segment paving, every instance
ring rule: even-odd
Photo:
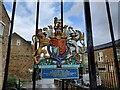
[[[54,79],[44,79],[40,80],[37,80],[36,83],[36,90],[46,89],[53,90],[58,90],[59,89],[54,83]],[[27,88],[28,90],[32,90],[32,84],[33,86],[32,82],[27,82],[25,83],[24,83],[23,87]]]

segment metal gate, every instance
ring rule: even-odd
[[[90,81],[90,85],[89,87],[91,90],[99,88],[98,86],[97,88],[97,75],[99,75],[101,77],[102,85],[100,88],[119,88],[120,86],[120,81],[119,70],[119,66],[117,56],[116,45],[114,37],[112,22],[110,13],[109,4],[107,0],[106,1],[106,5],[108,18],[109,22],[110,32],[112,40],[111,46],[113,54],[112,53],[113,57],[114,58],[109,59],[109,58],[105,60],[107,61],[101,62],[96,62],[94,56],[95,51],[94,50],[92,34],[92,30],[91,15],[89,1],[85,0],[84,1],[85,18],[86,24],[87,41],[87,48],[88,64],[88,68]],[[10,57],[11,43],[11,37],[13,28],[14,20],[15,11],[16,5],[16,0],[14,0],[13,7],[11,22],[11,26],[9,38],[7,54],[5,70],[4,80],[3,85],[3,89],[1,90],[6,90],[6,85],[8,74],[8,69]],[[36,26],[36,35],[38,32],[37,33],[38,28],[38,21],[39,13],[38,15],[39,11],[39,0],[37,2],[37,3]],[[33,90],[35,90],[36,73],[36,69],[34,69],[33,76]],[[64,89],[64,79],[62,82],[62,89]],[[37,48],[37,45],[35,44],[36,47],[34,48]],[[60,13],[63,15],[63,12]],[[63,2],[62,0],[61,2]],[[62,7],[61,9],[63,9]],[[61,19],[63,19],[62,17]],[[63,20],[62,21],[63,23]]]

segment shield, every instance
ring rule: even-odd
[[[57,54],[62,55],[66,52],[66,39],[52,39],[50,40],[51,46],[59,48],[57,50]]]

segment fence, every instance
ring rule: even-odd
[[[102,84],[101,86],[97,87],[97,89],[118,89],[118,87],[117,82],[115,69],[114,66],[115,68],[113,59],[114,58],[110,59],[109,59],[102,62],[97,62],[96,65],[96,72],[97,70],[96,74],[99,76],[100,76]],[[71,89],[76,89],[76,90],[80,89],[81,90],[85,90],[86,88],[86,90],[89,89],[89,88],[84,85],[79,85],[68,82],[71,80],[66,80],[64,84],[64,88],[67,88],[73,90]],[[62,80],[58,79],[55,79],[54,82],[60,89],[62,86]]]
[[[115,68],[114,64],[113,59],[108,59],[110,60],[107,60],[103,62],[97,64],[97,75],[98,73],[101,78],[102,82],[102,86],[106,88],[117,88],[118,87],[117,82],[115,69],[114,66]]]
[[[66,80],[64,84],[64,88],[67,90],[88,90],[89,88],[85,86],[81,85],[82,86],[74,84],[70,83],[69,84],[69,80]],[[59,87],[57,88],[62,88],[62,80],[58,79],[54,79],[54,83]]]

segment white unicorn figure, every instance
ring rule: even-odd
[[[70,26],[69,28],[70,32],[68,33],[70,33],[68,37],[67,38],[67,44],[70,49],[70,52],[67,56],[67,58],[69,58],[74,55],[72,54],[73,52],[80,53],[81,53],[81,47],[77,45],[77,42],[80,41],[80,43],[82,39],[85,39],[82,37],[85,37],[81,35],[83,34],[78,30],[73,30]]]

